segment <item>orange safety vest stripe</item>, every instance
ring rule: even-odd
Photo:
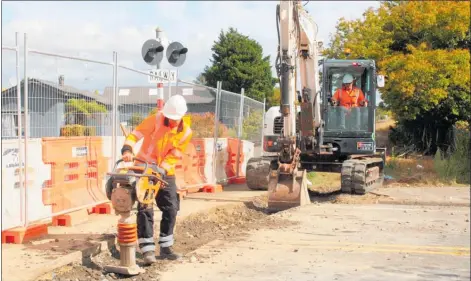
[[[137,157],[149,162],[154,163],[166,170],[168,175],[174,175],[176,163],[180,160],[188,144],[191,140],[192,135],[192,131],[188,125],[184,122],[176,128],[171,128],[164,125],[164,119],[163,113],[159,112],[154,115],[147,117],[126,139],[125,143],[132,147],[140,140],[144,138],[142,145]]]

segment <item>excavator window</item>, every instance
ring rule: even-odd
[[[341,91],[342,87],[342,81],[345,74],[351,74],[354,79],[353,84],[362,91],[366,100],[370,100],[370,88],[369,69],[364,67],[357,67],[333,67],[328,69],[324,75],[326,80],[324,84],[326,88],[327,100],[328,102],[325,108],[327,117],[325,121],[326,125],[325,129],[329,131],[352,132],[367,131],[370,126],[368,126],[369,119],[369,110],[368,106],[356,106],[359,104],[355,104],[352,106],[345,106],[345,104],[334,103],[333,98],[338,89],[340,95],[345,95],[346,91]]]

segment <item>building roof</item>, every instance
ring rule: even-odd
[[[82,90],[68,85],[61,86],[56,82],[49,81],[35,78],[29,78],[28,86],[30,91],[34,87],[46,87],[50,89],[53,88],[56,93],[59,93],[70,98],[82,98],[95,100],[101,104],[112,105],[113,87],[106,87],[102,96],[86,90]],[[170,90],[172,95],[179,94],[184,96],[188,104],[207,104],[213,102],[217,91],[200,86],[180,85],[178,88],[174,86],[170,88],[168,86],[164,86],[164,101],[169,98]],[[156,86],[140,87],[133,86],[135,87],[120,87],[118,90],[118,103],[131,105],[134,104],[155,104],[158,96],[157,95]],[[2,97],[9,96],[16,96],[16,86],[14,86],[2,91]],[[21,87],[23,87],[24,81],[21,82]]]
[[[184,96],[188,104],[207,104],[213,102],[215,98],[216,92],[215,90],[210,90],[204,87],[184,85],[185,86],[179,85],[178,88],[173,85],[170,89],[168,86],[164,86],[163,91],[163,100],[168,100],[171,91],[171,95],[179,94]],[[131,105],[132,104],[155,104],[158,97],[156,86],[130,87],[123,87],[118,88],[118,102],[120,105],[125,104]],[[113,91],[112,87],[106,87],[103,94],[104,99],[111,101],[112,99]]]
[[[52,87],[55,91],[55,93],[58,93],[68,97],[69,98],[83,98],[96,100],[98,102],[104,104],[108,104],[102,95],[98,95],[92,92],[85,90],[81,90],[71,86],[66,85],[60,86],[58,83],[50,81],[34,78],[28,78],[28,87],[29,91],[34,88],[41,87],[49,88],[49,91]],[[15,86],[2,91],[2,97],[7,96],[14,95],[16,96],[17,87]],[[23,87],[24,83],[24,79],[19,86]]]

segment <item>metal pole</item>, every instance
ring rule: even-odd
[[[244,100],[245,94],[244,96],[245,90],[243,87],[241,90],[241,97],[239,113],[239,118],[238,135],[237,133],[238,141],[238,150],[236,164],[237,162],[236,171],[236,177],[239,177],[240,175],[240,169],[239,164],[241,151],[242,143],[241,134],[242,136],[243,122],[243,116]]]
[[[215,120],[214,135],[213,156],[213,184],[217,183],[216,173],[217,161],[217,144],[218,136],[219,116],[219,105],[221,93],[221,82],[217,80],[217,89],[215,105]]]
[[[28,182],[28,149],[29,113],[28,106],[29,108],[28,101],[29,97],[28,92],[28,72],[27,74],[28,67],[27,62],[28,64],[28,52],[27,35],[25,32],[24,37],[24,108],[25,122],[24,145],[24,164],[25,168],[24,181],[25,182],[24,186],[25,190],[24,194],[25,214],[25,218],[24,227],[26,228],[28,225],[28,190],[27,186]]]
[[[177,96],[178,92],[178,80],[179,72],[177,67],[176,72],[176,78],[175,76],[176,80],[176,86],[175,93]]]
[[[262,119],[262,125],[261,142],[261,156],[263,156],[264,152],[263,147],[264,149],[264,134],[265,122],[264,124],[265,119],[266,105],[266,98],[264,98],[263,106]]]
[[[117,151],[116,153],[117,147],[117,105],[118,107],[117,100],[117,96],[118,92],[117,88],[117,81],[118,69],[117,54],[114,50],[113,52],[113,86],[112,107],[112,156],[113,162],[114,164],[117,160]]]
[[[18,32],[15,33],[16,47],[15,53],[16,55],[16,77],[17,83],[16,87],[17,93],[17,103],[18,125],[18,148],[19,170],[19,175],[20,197],[20,202],[21,222],[24,227],[25,225],[25,219],[24,215],[25,209],[25,204],[24,200],[25,196],[25,187],[23,179],[23,167],[24,159],[23,161],[22,130],[22,122],[21,99],[21,90],[20,71],[20,67],[19,63],[20,59],[19,34]]]

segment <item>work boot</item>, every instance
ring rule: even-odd
[[[144,259],[144,264],[146,265],[150,265],[156,262],[155,252],[153,251],[148,251],[143,254],[144,258],[143,261]]]
[[[160,258],[162,259],[177,260],[181,258],[181,255],[174,252],[171,246],[169,247],[161,247],[160,250]]]

